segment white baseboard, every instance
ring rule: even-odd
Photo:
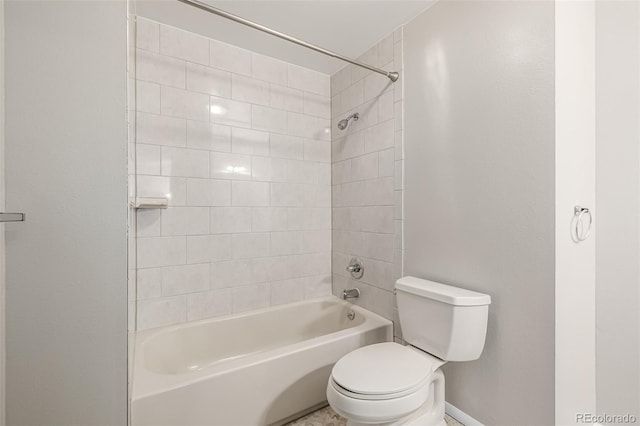
[[[456,407],[449,403],[445,401],[445,412],[452,417],[461,423],[466,426],[484,426],[482,423],[472,417]]]

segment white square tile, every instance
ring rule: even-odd
[[[222,152],[231,152],[231,128],[226,126],[189,120],[187,123],[187,130],[186,143],[188,147],[193,148]]]
[[[338,161],[359,156],[365,153],[365,131],[359,131],[359,132],[348,134],[342,138],[332,142],[332,161]]]
[[[364,233],[364,242],[367,249],[367,256],[382,261],[392,262],[394,254],[394,238],[393,234]]]
[[[378,176],[383,177],[388,177],[394,175],[395,163],[395,152],[393,148],[390,148],[383,151],[378,152]]]
[[[233,259],[239,259],[252,258],[269,256],[270,252],[270,233],[243,233],[241,234],[233,234],[232,239],[232,243]]]
[[[221,316],[226,315],[231,313],[231,291],[226,288],[221,290],[214,290],[190,294],[187,297],[187,319],[190,321]]]
[[[161,54],[205,65],[209,65],[209,41],[205,38],[189,32],[170,27],[165,25],[161,25],[160,30],[160,50]]]
[[[394,170],[393,174],[394,180],[394,190],[402,190],[403,188],[403,160],[399,160],[394,162]]]
[[[137,264],[139,268],[146,268],[184,264],[186,263],[186,244],[185,237],[152,237],[148,238],[138,238],[138,242],[137,251],[138,255]]]
[[[271,248],[270,252],[272,256],[280,256],[301,253],[303,249],[303,241],[302,232],[296,231],[291,231],[287,232],[271,232]]]
[[[366,205],[394,205],[394,199],[393,178],[390,177],[382,178],[365,181],[365,186],[364,193]]]
[[[155,52],[159,52],[159,23],[142,18],[136,16],[136,48]]]
[[[342,206],[360,206],[365,205],[365,181],[356,181],[354,182],[346,183],[341,186],[342,200]]]
[[[156,145],[135,144],[136,156],[136,173],[144,175],[160,175],[161,171],[161,147]]]
[[[291,207],[304,205],[304,190],[310,189],[309,186],[290,183],[271,183],[271,205],[274,206]]]
[[[247,285],[252,283],[252,259],[243,259],[239,260],[211,263],[211,288],[227,288],[235,286]]]
[[[161,228],[160,211],[158,210],[141,209],[136,211],[136,235],[139,237],[159,237],[161,234]]]
[[[305,278],[305,298],[309,299],[310,298],[330,296],[331,295],[332,285],[331,274],[326,274],[324,275],[311,276]]]
[[[194,92],[163,86],[161,89],[161,113],[164,115],[200,121],[209,121],[210,110],[209,109],[209,96],[201,93]]]
[[[304,299],[305,280],[300,278],[295,278],[293,279],[271,282],[271,304],[272,306],[296,302]]]
[[[400,102],[395,102],[394,105],[394,127],[395,131],[402,130],[403,128],[403,108],[401,100]]]
[[[232,98],[239,101],[252,103],[267,106],[270,104],[270,90],[269,83],[259,80],[242,76],[233,73],[232,78]]]
[[[255,258],[251,259],[251,268],[252,274],[251,279],[251,283],[255,284],[258,283],[264,283],[272,281],[271,275],[271,271],[274,262],[273,259],[285,259],[286,262],[287,256],[281,257],[267,257]]]
[[[318,118],[318,130],[315,137],[312,139],[317,139],[326,141],[330,142],[332,139],[332,124],[330,119]]]
[[[186,321],[186,300],[185,296],[174,296],[172,297],[167,297],[143,300],[139,301],[137,307],[137,325],[140,330],[169,325]]]
[[[190,206],[227,206],[231,205],[231,186],[230,181],[226,180],[206,179],[187,179],[186,184],[186,204]]]
[[[318,184],[320,185],[331,186],[331,165],[328,163],[317,163],[318,175]]]
[[[162,268],[149,268],[147,269],[137,269],[137,298],[138,300],[161,297],[162,293]]]
[[[316,93],[323,96],[329,97],[331,96],[330,77],[331,76],[319,73],[318,76],[318,89]]]
[[[287,228],[290,230],[331,230],[331,209],[327,207],[328,208],[287,208]]]
[[[364,103],[364,81],[360,81],[352,85],[342,92],[341,96],[342,110],[342,114],[355,108]]]
[[[255,207],[251,209],[251,230],[254,232],[281,231],[285,231],[287,228],[287,209],[278,207]]]
[[[318,82],[318,73],[312,70],[294,65],[288,63],[288,85],[289,87],[309,92],[318,93],[319,89]]]
[[[261,131],[237,128],[232,128],[232,152],[238,154],[258,155],[267,156],[269,155],[269,133]]]
[[[351,175],[351,160],[347,160],[338,162],[332,164],[332,183],[333,185],[349,182],[352,180]]]
[[[287,112],[287,133],[291,135],[303,137],[311,139],[315,139],[318,132],[318,118],[302,114],[291,112]]]
[[[286,132],[287,128],[287,118],[286,111],[272,108],[254,105],[252,107],[252,126],[254,129],[282,133]]]
[[[247,155],[234,154],[228,153],[211,152],[210,155],[211,173],[210,177],[219,179],[250,180],[251,178],[251,157]]]
[[[298,271],[299,276],[305,276],[327,274],[331,273],[331,253],[315,253],[313,254],[306,254],[290,256],[290,266],[293,271]]]
[[[286,256],[278,256],[274,257],[256,258],[252,259],[252,277],[253,283],[260,283],[270,281],[274,281],[287,279],[291,277],[291,270],[289,266],[288,257]]]
[[[204,152],[199,150],[171,147],[165,147],[162,147],[162,165],[161,170],[163,176],[175,176],[201,178],[205,178],[209,177],[209,163],[208,152]]]
[[[251,104],[218,97],[210,96],[210,118],[211,122],[241,127],[251,127]]]
[[[186,66],[184,61],[177,59],[157,54],[157,53],[139,49],[136,52],[136,79],[184,89],[186,78]]]
[[[270,303],[270,286],[269,282],[264,284],[260,284],[238,287],[234,287],[232,290],[232,302],[233,306],[232,311],[235,313],[247,311],[267,307]]]
[[[270,135],[271,156],[275,157],[291,159],[304,159],[304,148],[303,139],[299,137],[274,133]]]
[[[191,63],[187,63],[186,68],[186,88],[191,91],[204,93],[220,97],[231,98],[231,73],[206,66]]]
[[[326,230],[311,230],[309,231],[301,231],[302,237],[302,242],[303,246],[301,251],[298,253],[325,253],[331,251],[331,233]]]
[[[365,151],[366,153],[383,150],[394,146],[394,120],[389,120],[365,130]]]
[[[232,206],[269,206],[269,183],[256,182],[232,181]]]
[[[160,112],[160,85],[156,83],[152,83],[139,80],[135,82],[136,88],[135,106],[137,111],[159,114]]]
[[[283,110],[302,113],[303,111],[303,92],[299,90],[279,85],[272,84],[270,85],[271,95],[271,107]]]
[[[213,262],[225,260],[230,260],[232,256],[231,245],[231,235],[205,235],[201,236],[187,236],[187,263],[189,264]]]
[[[304,160],[318,162],[327,163],[331,163],[331,142],[318,140],[304,139]]]
[[[136,131],[137,143],[142,143],[159,145],[178,146],[186,146],[186,121],[182,119],[138,112],[136,115],[137,125]]]
[[[383,122],[392,119],[394,114],[394,95],[391,91],[383,94],[377,99],[378,115],[378,121]]]
[[[275,207],[259,207],[251,209],[251,230],[255,232],[282,231],[287,230],[287,209]]]
[[[258,79],[281,85],[287,85],[287,63],[273,58],[255,53],[252,53],[252,77]]]
[[[220,69],[247,76],[251,76],[251,52],[231,45],[219,42],[214,40],[210,40],[210,65]]]
[[[251,180],[257,181],[268,182],[272,180],[272,159],[268,157],[254,156],[251,159]]]
[[[304,113],[308,115],[329,119],[331,118],[331,101],[329,97],[306,92],[304,94]]]
[[[361,214],[357,221],[359,226],[359,229],[366,232],[385,233],[389,234],[394,232],[394,210],[393,206],[376,206],[374,207],[365,207],[357,209]]]
[[[317,168],[315,163],[309,161],[291,160],[287,160],[287,181],[294,183],[317,183],[318,179]]]
[[[378,161],[378,153],[374,152],[375,153],[368,154],[351,159],[351,176],[353,180],[361,180],[374,179],[378,177],[378,170],[379,166]]]
[[[243,207],[213,207],[210,214],[211,232],[213,234],[224,234],[248,232],[252,232],[251,213],[251,208]]]
[[[162,290],[163,296],[171,296],[208,290],[210,277],[209,264],[204,262],[204,264],[186,265],[167,267],[162,268]]]
[[[200,235],[209,233],[209,208],[205,207],[170,207],[162,211],[161,219],[162,235],[165,236],[190,235]]]

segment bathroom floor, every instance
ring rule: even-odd
[[[330,406],[328,406],[286,425],[287,426],[346,426],[346,420],[333,411]],[[445,419],[447,426],[464,426],[464,425],[448,415],[446,415]]]

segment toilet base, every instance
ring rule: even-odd
[[[367,423],[359,422],[349,419],[347,421],[347,426],[369,426],[373,425],[380,426],[446,426],[445,417],[444,382],[444,373],[438,368],[433,374],[433,379],[429,391],[429,398],[422,406],[412,413],[406,416],[391,422],[379,423]]]

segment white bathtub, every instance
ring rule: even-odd
[[[281,424],[325,404],[327,382],[332,366],[340,357],[361,346],[392,340],[392,322],[333,296],[218,318],[139,332],[135,335],[135,346],[131,416],[133,425],[258,425]],[[350,308],[356,313],[353,321],[346,317]]]

